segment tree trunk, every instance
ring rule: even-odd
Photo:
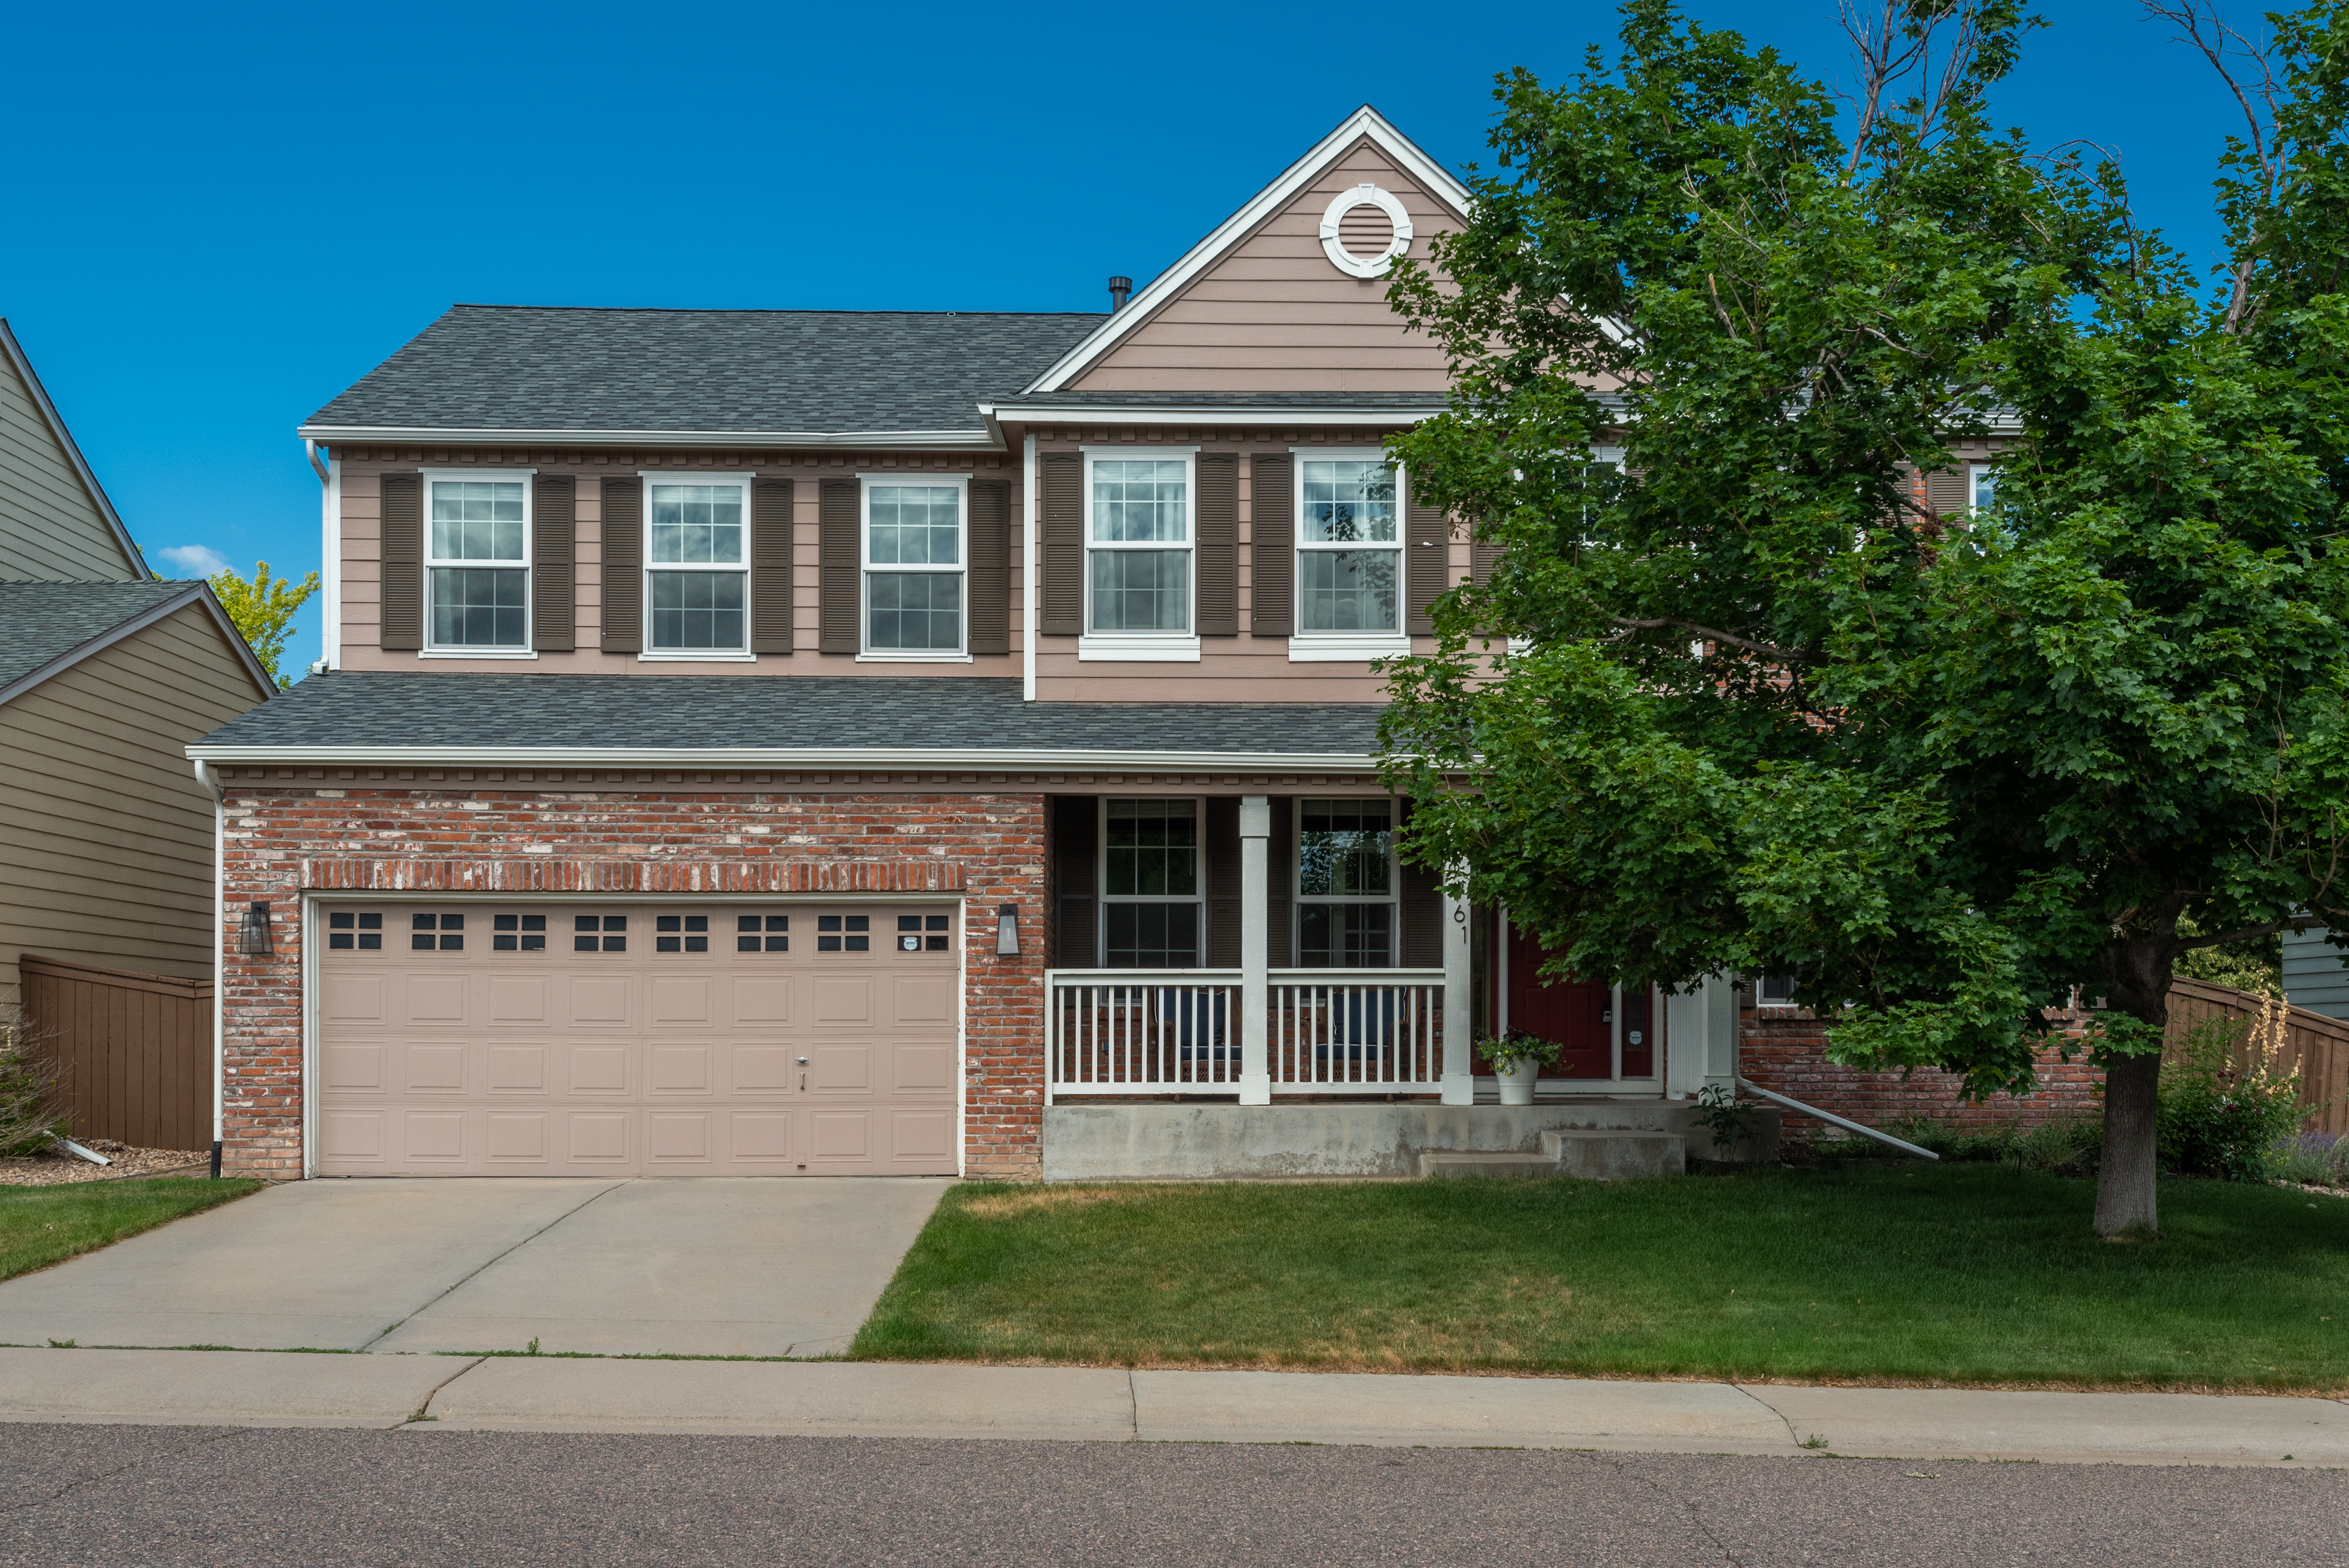
[[[2104,1137],[2094,1222],[2098,1233],[2108,1237],[2133,1229],[2158,1231],[2156,1117],[2160,1056],[2116,1057],[2107,1067],[2105,1088]]]

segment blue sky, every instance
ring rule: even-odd
[[[1148,279],[1364,100],[1453,167],[1483,158],[1493,74],[1520,64],[1555,81],[1614,29],[1609,5],[1408,6],[1368,0],[1350,5],[806,5],[276,7],[30,6],[10,24],[15,232],[0,251],[0,315],[8,318],[119,511],[160,571],[190,546],[295,576],[319,565],[318,497],[294,428],[455,302],[680,306],[1098,310],[1111,273]],[[2127,0],[2045,0],[2048,18],[1999,108],[2042,145],[2086,137],[2120,150],[2144,214],[2200,255],[2215,244],[2208,181],[2232,113],[2206,67]],[[1849,74],[1832,0],[1692,0],[1689,15],[1781,46],[1816,77]],[[300,621],[288,669],[318,656],[316,602]]]

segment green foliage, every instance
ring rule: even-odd
[[[2176,975],[2224,985],[2260,995],[2282,995],[2282,932],[2273,932],[2263,936],[2193,949],[2179,954],[2175,965]],[[2196,939],[2208,934],[2189,916],[2181,915],[2178,923],[2178,935]]]
[[[1563,1044],[1544,1039],[1518,1029],[1496,1039],[1485,1039],[1475,1042],[1474,1052],[1500,1070],[1514,1072],[1519,1064],[1534,1062],[1546,1067],[1555,1065],[1563,1056]]]
[[[1759,1107],[1740,1099],[1734,1088],[1718,1084],[1708,1084],[1698,1092],[1697,1107],[1691,1119],[1709,1132],[1716,1150],[1731,1150],[1753,1132],[1759,1119]]]
[[[280,689],[286,687],[280,667],[294,615],[320,589],[319,573],[311,572],[297,584],[287,579],[273,579],[267,562],[259,562],[250,582],[241,577],[232,569],[226,569],[208,579],[216,595],[258,660]]]
[[[2296,1130],[2305,1113],[2296,1073],[2278,1069],[2264,1050],[2241,1050],[2247,1026],[2236,1020],[2213,1017],[2190,1030],[2181,1062],[2170,1068],[2161,1084],[2158,1137],[2163,1162],[2181,1172],[2238,1181],[2266,1181],[2277,1145]]]
[[[2025,1129],[2015,1121],[1980,1128],[1959,1128],[1929,1117],[1893,1119],[1884,1130],[1937,1155],[1944,1161],[1961,1163],[1997,1163],[2031,1174],[2080,1177],[2095,1175],[2104,1131],[2100,1120],[2093,1117],[2053,1117]],[[1912,1158],[1872,1140],[1845,1137],[1829,1143],[1813,1143],[1811,1151],[1842,1158],[1900,1160]]]
[[[0,1158],[31,1154],[70,1130],[70,1117],[59,1095],[57,1070],[47,1058],[34,1050],[34,1044],[23,1016],[14,1008],[0,1008]]]

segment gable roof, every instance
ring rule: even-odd
[[[264,697],[273,695],[275,687],[203,581],[151,581],[116,583],[0,582],[0,703],[4,703],[193,603],[202,603]]]
[[[1030,395],[1061,393],[1258,227],[1358,142],[1371,141],[1465,223],[1473,197],[1467,188],[1367,103],[1357,110],[1112,315],[1098,321],[1093,330],[1021,390]]]
[[[124,558],[129,577],[142,580],[152,576],[143,556],[72,437],[5,318],[0,318],[0,353],[13,368],[55,441],[62,459],[78,480]]]
[[[310,418],[300,434],[319,440],[446,438],[485,434],[520,440],[657,440],[666,444],[992,444],[981,401],[1015,392],[1105,318],[1097,313],[950,313],[653,309],[458,304]]]

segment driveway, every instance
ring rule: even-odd
[[[522,1351],[710,1356],[817,1356],[845,1348],[951,1179],[848,1178],[802,1181],[762,1180],[440,1180],[322,1181],[286,1184],[0,1285],[0,1344],[367,1351],[379,1353]]]

